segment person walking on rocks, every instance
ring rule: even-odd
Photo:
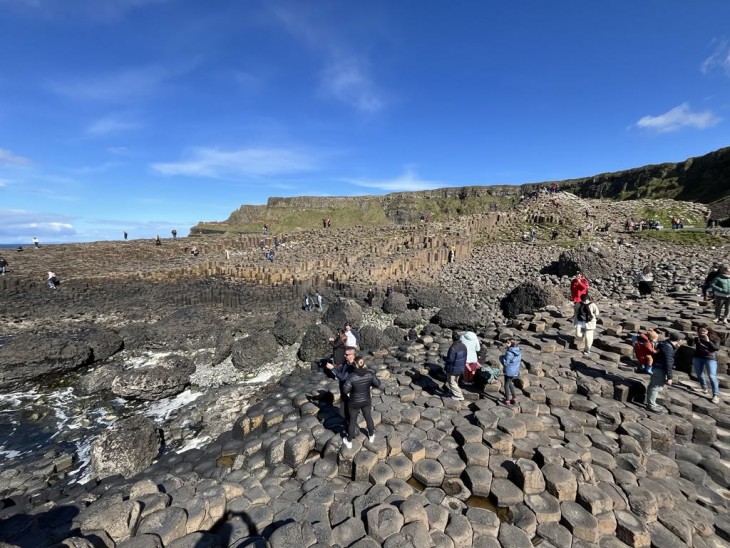
[[[172,229],[171,233],[174,240],[175,238],[176,240],[177,235],[177,231],[176,229]]]
[[[6,272],[7,266],[8,268],[8,263],[6,259],[4,257],[0,256],[0,272],[2,276],[4,276]]]
[[[318,309],[321,313],[323,310],[323,298],[319,292],[316,295],[316,300]]]
[[[662,388],[666,384],[671,385],[675,358],[675,353],[681,341],[681,336],[676,333],[672,333],[667,340],[663,340],[658,344],[652,372],[647,390],[646,402],[646,406],[649,411],[656,413],[662,412],[662,408],[657,403],[657,398]]]
[[[652,374],[652,368],[654,356],[657,352],[656,345],[658,338],[656,331],[650,329],[644,333],[640,333],[635,339],[632,345],[639,365],[639,371]]]
[[[640,298],[645,298],[652,294],[653,290],[654,278],[652,270],[650,266],[645,266],[642,270],[637,276],[637,281]]]
[[[599,313],[597,305],[592,301],[586,292],[581,297],[581,301],[575,308],[574,322],[576,330],[576,345],[579,351],[581,349],[584,355],[589,356],[594,339],[595,330],[597,325],[597,320]]]
[[[463,379],[463,384],[467,386],[473,385],[476,372],[481,368],[481,364],[478,361],[478,353],[481,348],[479,340],[476,334],[472,331],[468,331],[463,334],[460,340],[465,346],[467,350],[466,364]]]
[[[454,331],[452,334],[452,345],[449,347],[445,361],[446,384],[444,386],[444,391],[451,394],[451,399],[463,402],[464,398],[461,388],[459,386],[459,379],[465,370],[467,358],[467,349],[463,342],[461,342],[458,332]]]
[[[55,290],[59,284],[59,280],[54,272],[50,271],[48,271],[47,281],[48,287],[54,290]]]
[[[35,235],[32,240],[35,248],[38,248],[39,246],[39,240]]]
[[[123,233],[124,240],[127,241],[128,237],[128,234],[125,230]]]
[[[358,347],[358,339],[355,333],[352,328],[350,324],[344,324],[344,334],[346,337],[346,346],[356,348]]]
[[[582,272],[578,272],[574,277],[571,282],[570,289],[572,301],[577,305],[577,303],[580,303],[582,295],[587,293],[590,284],[587,278],[583,276]]]
[[[160,246],[161,244],[161,239],[159,235],[156,235],[155,244],[155,245]]]
[[[386,287],[386,297],[388,297],[392,295],[393,291],[391,284],[388,284]]]
[[[713,281],[719,274],[721,266],[719,263],[714,263],[710,269],[702,285],[702,294],[703,300],[706,300]]]
[[[709,378],[712,389],[712,403],[718,404],[720,400],[719,389],[719,384],[717,376],[717,369],[718,365],[716,357],[716,353],[720,348],[720,337],[707,326],[698,326],[697,337],[690,339],[689,344],[695,345],[695,351],[693,359],[693,367],[700,384],[700,388],[703,394],[707,394],[708,390],[706,381],[704,375],[706,371]]]
[[[310,296],[307,294],[304,299],[304,310],[308,312],[312,310],[312,302]]]
[[[723,266],[719,269],[719,273],[710,284],[710,288],[713,292],[715,301],[715,323],[728,323],[728,317],[730,314],[730,268]]]
[[[348,396],[344,389],[345,384],[355,367],[356,356],[356,352],[355,348],[350,348],[346,347],[344,351],[344,362],[338,365],[331,363],[326,364],[327,369],[330,370],[339,381],[340,399],[339,413],[344,418],[344,432],[348,428],[350,415],[348,403],[349,403]]]
[[[370,443],[374,442],[375,427],[372,415],[371,387],[380,388],[382,384],[373,371],[367,368],[364,359],[358,358],[354,370],[349,376],[344,386],[344,392],[348,395],[349,421],[348,435],[342,440],[347,449],[352,448],[352,441],[358,433],[357,419],[361,411],[366,422],[368,439]]]
[[[504,383],[504,398],[503,403],[506,405],[512,405],[516,404],[516,395],[513,380],[519,376],[521,365],[521,351],[516,340],[511,338],[506,340],[507,348],[506,352],[500,356],[499,360],[503,367]]]
[[[342,365],[345,361],[345,354],[346,342],[347,340],[344,334],[338,331],[335,337],[331,337],[329,340],[333,350],[333,365],[336,366]]]
[[[369,288],[367,293],[366,300],[368,306],[372,308],[375,295],[373,288]]]

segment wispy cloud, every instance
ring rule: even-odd
[[[117,155],[125,155],[129,153],[129,151],[128,147],[122,146],[112,146],[106,148],[106,151],[112,154]]]
[[[716,125],[721,119],[710,111],[694,112],[691,108],[688,103],[684,103],[664,113],[657,116],[652,116],[648,115],[640,118],[636,124],[636,127],[661,133],[672,132],[686,128],[705,129]]]
[[[122,116],[116,115],[109,115],[93,121],[86,129],[86,133],[90,135],[97,136],[107,135],[112,133],[116,133],[133,130],[142,127],[142,124],[136,120],[126,119]]]
[[[712,54],[702,62],[700,69],[703,74],[707,74],[715,70],[719,70],[725,73],[726,76],[730,77],[730,43],[726,40],[720,40],[717,44]]]
[[[319,159],[316,153],[296,149],[280,148],[254,148],[230,150],[224,150],[217,148],[194,148],[187,154],[185,159],[179,162],[161,163],[155,163],[150,166],[155,171],[164,175],[177,175],[223,179],[236,179],[286,174],[310,171],[318,167]]]
[[[84,175],[105,173],[123,165],[123,162],[117,161],[110,161],[97,165],[89,166],[85,166],[77,168],[70,170],[75,174],[80,175]]]
[[[269,6],[270,12],[278,23],[293,36],[301,41],[313,51],[321,55],[323,59],[323,67],[320,74],[320,87],[324,94],[363,112],[374,113],[384,108],[386,102],[380,89],[372,75],[369,61],[362,52],[364,48],[356,48],[347,43],[345,39],[336,36],[335,32],[324,23],[319,12],[313,13],[305,8],[303,4]]]
[[[363,187],[384,190],[392,192],[429,190],[446,186],[443,182],[422,179],[417,175],[412,167],[407,167],[402,175],[392,179],[362,179],[358,178],[345,180],[346,182]]]
[[[59,95],[74,100],[82,101],[119,102],[132,98],[139,98],[153,95],[159,92],[166,83],[175,78],[183,75],[194,69],[199,64],[199,59],[195,59],[190,62],[179,66],[172,66],[152,65],[127,68],[107,73],[80,77],[76,78],[51,81],[49,85],[51,90]]]
[[[0,166],[20,167],[24,167],[31,166],[32,162],[27,158],[16,154],[6,149],[0,149]]]
[[[16,243],[26,242],[30,245],[32,236],[38,236],[42,243],[45,237],[55,239],[75,235],[75,231],[72,218],[64,215],[54,214],[17,209],[0,209],[0,217],[3,221],[0,225],[0,241]]]

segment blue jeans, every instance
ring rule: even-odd
[[[694,357],[693,362],[694,370],[702,388],[705,389],[707,385],[704,375],[706,370],[709,377],[713,395],[719,394],[719,384],[717,376],[717,368],[718,366],[717,361],[718,360]]]

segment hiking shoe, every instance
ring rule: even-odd
[[[720,323],[721,321],[721,319],[720,318],[716,318],[716,319],[712,321],[715,323]]]
[[[712,396],[711,403],[716,404],[720,403],[720,398],[718,394],[716,394]]]
[[[351,441],[346,437],[343,438],[343,443],[346,448],[351,449],[352,447],[352,441]]]
[[[516,405],[517,403],[517,402],[516,398],[512,398],[510,401],[511,405]]]
[[[457,401],[463,401],[464,399],[464,397],[460,397],[453,395],[455,396],[451,396],[451,399]]]
[[[703,394],[707,394],[708,392],[708,388],[706,387],[697,387],[696,386],[695,391],[701,392]]]
[[[507,405],[511,405],[512,401],[513,400],[508,399],[504,399],[503,402],[503,404],[509,406]]]
[[[653,413],[660,414],[664,412],[663,408],[659,406],[647,406],[647,410]]]
[[[368,440],[370,443],[374,443],[375,438],[374,435],[375,434],[372,434],[368,436]]]

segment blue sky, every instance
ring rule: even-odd
[[[241,204],[262,204],[270,196],[373,194],[449,186],[511,184],[570,178],[684,159],[730,145],[730,1],[657,0],[604,2],[524,0],[515,2],[403,0],[338,1],[58,0],[0,0],[0,243],[29,243],[34,234],[44,243],[119,239],[124,229],[134,238],[166,237],[174,227],[183,235],[200,220],[223,220]]]

